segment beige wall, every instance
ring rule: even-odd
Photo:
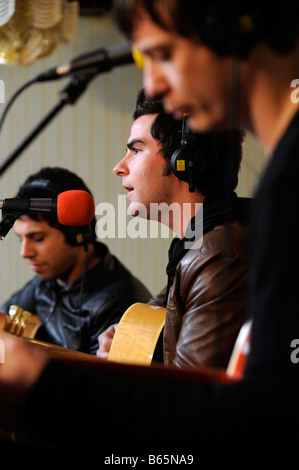
[[[142,73],[133,65],[128,65],[99,76],[90,84],[87,90],[74,106],[66,106],[62,111],[26,150],[0,179],[0,199],[13,197],[19,186],[30,173],[38,171],[42,166],[63,166],[79,174],[87,183],[94,194],[95,204],[106,202],[113,204],[117,209],[118,195],[123,194],[121,180],[113,175],[112,168],[123,155],[132,120],[132,113],[137,91],[142,85]],[[97,48],[117,45],[125,41],[108,16],[100,18],[80,18],[79,33],[71,44],[60,46],[52,55],[26,67],[0,65],[0,79],[4,81],[6,103],[18,88],[41,72],[49,68],[68,61],[77,55]],[[0,136],[1,164],[9,156],[35,126],[58,102],[58,94],[68,83],[68,79],[32,85],[20,96],[11,108]],[[154,293],[164,286],[166,280],[165,271],[170,238],[150,239],[112,238],[103,240],[109,247],[148,287]],[[19,258],[19,243],[12,229],[0,243],[1,274],[0,291],[0,303],[33,276],[27,261]],[[238,194],[242,196],[250,195],[256,183],[265,159],[258,144],[249,136],[244,144],[244,159],[239,181]],[[5,104],[0,103],[0,114],[4,111]]]

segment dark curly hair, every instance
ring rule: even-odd
[[[30,175],[20,187],[17,194],[17,197],[31,198],[57,198],[59,193],[70,190],[81,190],[86,191],[92,195],[92,193],[81,178],[66,168],[54,167],[44,167],[34,174]],[[68,242],[68,235],[70,228],[59,223],[56,214],[35,213],[31,213],[27,215],[34,220],[44,220],[49,223],[49,225],[62,231],[66,235],[66,239]],[[90,224],[91,228],[90,232],[92,242],[95,243],[95,231],[96,219],[94,217]]]
[[[203,170],[201,165],[195,165],[194,176],[194,181],[197,191],[206,196],[213,192],[228,192],[234,190],[238,182],[238,174],[242,157],[242,144],[244,137],[244,132],[240,130],[227,130],[223,131],[216,131],[204,133],[192,133],[195,139],[195,160],[201,158],[205,158],[205,165]],[[175,119],[164,111],[162,99],[147,97],[143,89],[141,89],[137,96],[136,106],[133,115],[134,121],[143,115],[152,114],[158,114],[151,126],[151,136],[158,141],[161,146],[161,151],[166,161],[170,164],[171,157],[175,150],[181,146],[182,126],[182,121]]]
[[[185,37],[201,41],[220,55],[231,55],[245,58],[256,44],[263,42],[277,52],[284,54],[290,52],[295,46],[299,38],[298,18],[299,14],[299,2],[295,0],[287,0],[281,3],[278,8],[263,0],[256,2],[244,2],[232,0],[114,0],[113,15],[119,27],[130,38],[139,13],[138,5],[143,7],[148,13],[154,22],[166,30],[175,31]]]

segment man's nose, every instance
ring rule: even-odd
[[[29,240],[24,239],[21,243],[20,256],[24,258],[29,258],[33,256],[34,255],[34,251],[31,244]]]
[[[145,91],[147,95],[151,97],[155,97],[164,95],[167,91],[169,87],[167,78],[160,63],[154,60],[147,58],[145,61],[145,65],[143,71],[143,82]]]
[[[113,169],[114,174],[118,176],[123,176],[127,174],[128,174],[128,169],[126,163],[126,156],[121,160],[117,164]]]

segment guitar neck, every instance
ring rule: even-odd
[[[42,353],[46,354],[49,359],[57,359],[68,360],[68,359],[77,361],[79,360],[89,362],[99,361],[99,358],[90,354],[79,351],[74,350],[42,341],[25,337],[22,337],[21,340],[30,346],[39,349]]]
[[[12,305],[9,310],[8,314],[0,312],[0,328],[8,332],[17,336],[22,336],[30,338],[34,338],[41,324],[41,323],[37,315],[34,315],[27,311],[26,311],[15,305]]]
[[[0,330],[4,330],[8,333],[18,337],[24,342],[33,347],[38,349],[50,358],[59,359],[67,359],[76,360],[81,359],[87,361],[93,361],[98,359],[97,357],[86,353],[84,353],[35,339],[36,334],[41,323],[37,316],[23,310],[16,306],[12,306],[10,310],[10,315],[2,312],[0,312]]]

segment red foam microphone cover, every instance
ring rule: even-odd
[[[82,190],[71,190],[60,193],[57,198],[57,216],[58,220],[62,225],[73,226],[81,226],[88,225],[92,221],[95,211],[95,207],[93,198],[89,192]]]

